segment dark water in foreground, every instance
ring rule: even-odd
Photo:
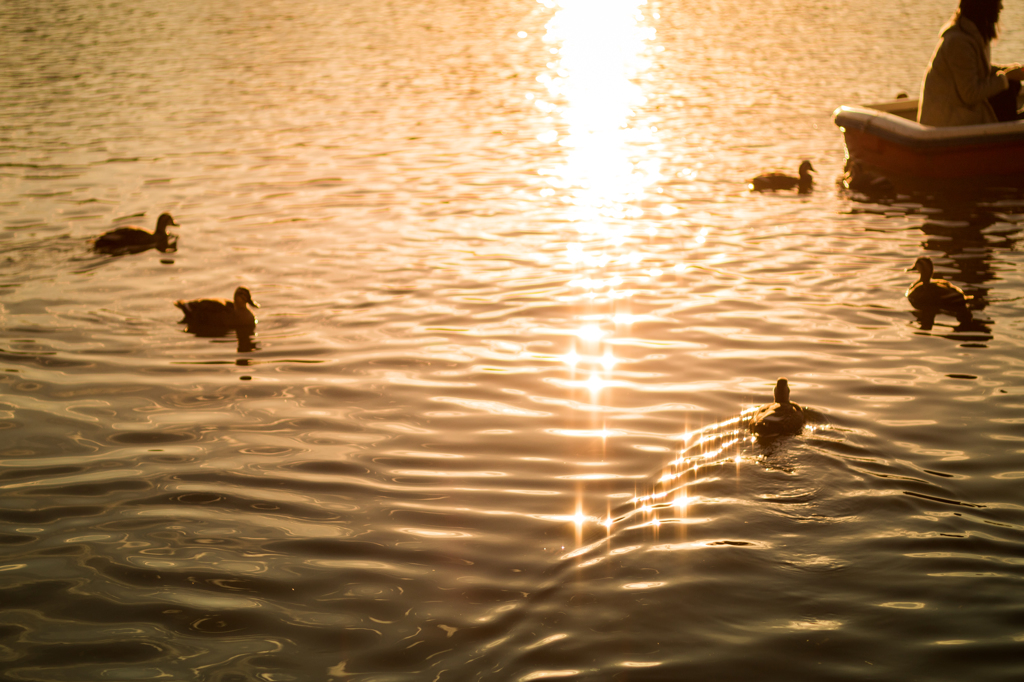
[[[1019,680],[1024,674],[1024,460],[1024,198],[903,197],[884,205],[834,191],[844,155],[832,108],[913,91],[952,2],[873,2],[826,8],[793,0],[707,3],[365,2],[10,2],[0,7],[0,491],[0,678],[14,680],[878,680]],[[184,332],[173,299],[223,295],[247,285],[262,306],[253,347]],[[764,446],[745,438],[742,411],[768,399],[779,375],[821,419],[802,435]],[[916,317],[903,297],[917,255],[978,298],[973,320]],[[90,239],[117,223],[153,224],[163,210],[178,219],[179,250],[114,257],[91,254]],[[818,191],[808,196],[750,195],[744,181],[766,167],[794,168],[803,157],[818,168]],[[1024,56],[1021,8],[1008,2],[997,60]]]

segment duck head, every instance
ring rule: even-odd
[[[912,267],[908,268],[907,271],[917,271],[921,273],[921,282],[929,282],[934,270],[933,264],[930,258],[926,257],[918,257]]]
[[[805,160],[800,163],[799,169],[799,175],[803,178],[810,178],[809,173],[816,172],[813,167],[809,160]]]
[[[238,287],[234,294],[234,301],[236,310],[240,310],[244,309],[245,305],[248,304],[255,308],[261,307],[252,299],[250,291],[245,287]]]
[[[167,227],[170,226],[178,226],[171,215],[167,213],[163,213],[158,218],[156,228],[156,235],[166,235]]]
[[[781,404],[786,404],[790,402],[790,391],[787,378],[779,378],[774,390],[774,402]]]

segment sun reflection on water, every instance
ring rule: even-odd
[[[606,269],[619,267],[635,271],[645,259],[636,242],[636,236],[654,237],[658,230],[652,225],[638,225],[651,187],[662,181],[657,126],[643,120],[640,111],[647,101],[642,84],[658,46],[654,45],[656,12],[647,9],[647,0],[538,0],[554,12],[546,27],[544,41],[552,59],[538,79],[547,89],[547,96],[534,98],[534,104],[551,127],[538,136],[539,141],[560,148],[555,164],[538,171],[547,183],[542,195],[557,198],[567,206],[567,219],[575,225],[579,238],[566,244],[565,257],[569,264],[586,273],[571,283],[584,290],[582,298],[595,303],[627,296],[618,289],[626,280],[617,273],[604,274]],[[674,207],[663,205],[653,210],[661,217],[675,213]],[[648,277],[662,274],[648,270]]]
[[[638,530],[653,531],[656,535],[668,528],[674,528],[685,534],[685,526],[704,520],[693,516],[693,508],[710,500],[700,493],[710,484],[719,479],[724,466],[734,465],[738,476],[742,449],[746,434],[746,424],[742,416],[709,425],[696,432],[682,434],[677,438],[683,442],[676,458],[666,464],[660,473],[617,508],[598,516],[588,515],[583,509],[581,501],[577,496],[574,519],[578,551],[586,552],[600,545],[594,543],[584,547],[580,544],[586,540],[588,527],[600,530],[603,537],[610,540],[614,534]]]
[[[564,260],[577,273],[569,284],[579,311],[563,360],[570,376],[564,385],[571,390],[585,391],[594,407],[610,404],[618,370],[630,360],[616,353],[616,335],[633,332],[632,326],[645,318],[631,311],[632,295],[664,276],[666,266],[655,263],[645,250],[658,235],[660,222],[675,214],[678,209],[661,201],[655,188],[663,181],[657,126],[644,118],[646,73],[660,48],[655,43],[657,13],[649,9],[646,0],[538,0],[554,13],[546,26],[545,45],[552,58],[538,80],[547,89],[546,97],[534,97],[534,105],[549,126],[537,139],[556,150],[556,162],[539,171],[546,184],[540,194],[565,204],[565,218],[574,225],[576,235],[565,244]],[[578,545],[584,526],[593,523],[610,530],[620,520],[609,514],[599,519],[585,513],[578,498],[572,516]],[[609,433],[602,423],[607,414],[596,408],[592,413],[591,433]],[[653,505],[685,510],[685,493]],[[642,523],[660,525],[661,514],[652,512]]]
[[[646,104],[646,96],[636,80],[649,66],[648,44],[656,34],[643,12],[647,0],[540,0],[544,5],[556,11],[546,28],[545,42],[555,58],[538,78],[548,91],[549,100],[536,99],[535,106],[547,115],[552,128],[538,135],[541,142],[559,145],[567,150],[564,164],[543,171],[550,190],[576,209],[575,219],[603,222],[604,218],[637,218],[644,213],[634,203],[660,174],[660,159],[644,150],[657,143],[655,126],[635,123],[636,109]]]

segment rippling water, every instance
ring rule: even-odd
[[[883,205],[835,191],[844,148],[829,115],[836,106],[913,93],[953,1],[840,3],[833,7],[798,0],[698,3],[556,0],[199,2],[7,0],[0,9],[0,358],[0,672],[9,680],[794,680],[1019,680],[1022,674],[1024,554],[1024,324],[1020,195],[900,197]],[[175,298],[227,296],[244,284],[262,306],[255,339],[194,337],[179,324]],[[920,254],[978,299],[972,320],[914,315],[903,295]],[[777,376],[789,376],[796,400],[817,410],[812,429],[770,445],[745,436],[745,410],[769,399]],[[117,223],[152,224],[166,210],[178,221],[179,250],[110,257],[92,253],[89,240]],[[817,191],[806,196],[748,194],[745,180],[768,167],[794,168],[805,157],[817,167]],[[995,59],[1024,58],[1021,8],[1009,2]]]

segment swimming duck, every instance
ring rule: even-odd
[[[112,253],[124,251],[140,251],[155,247],[161,250],[167,249],[171,236],[167,232],[167,226],[178,226],[171,215],[166,212],[158,216],[155,232],[150,233],[141,228],[133,226],[121,227],[108,232],[97,238],[94,244],[94,249],[98,251]]]
[[[894,185],[889,179],[880,174],[867,170],[857,161],[851,159],[847,162],[844,174],[836,181],[840,188],[865,195],[870,199],[882,200],[895,197],[897,193]]]
[[[974,297],[964,293],[959,287],[943,279],[932,279],[934,267],[930,257],[919,257],[908,271],[920,271],[920,279],[909,287],[906,292],[906,296],[913,307],[922,310],[938,310],[956,313],[967,313],[967,302]]]
[[[749,428],[757,436],[762,438],[796,434],[802,430],[806,422],[806,416],[804,408],[790,401],[790,391],[787,378],[779,378],[774,390],[774,402],[760,407],[756,410],[750,421]]]
[[[785,190],[797,188],[799,193],[807,193],[811,191],[813,184],[813,179],[810,174],[814,170],[809,160],[803,160],[799,167],[799,177],[794,177],[778,171],[766,173],[753,178],[748,184],[748,188],[752,191]]]
[[[190,328],[245,329],[252,329],[257,321],[247,304],[256,308],[260,307],[252,298],[249,290],[245,287],[238,287],[234,293],[233,301],[218,299],[177,300],[174,304],[184,312],[183,320]]]

